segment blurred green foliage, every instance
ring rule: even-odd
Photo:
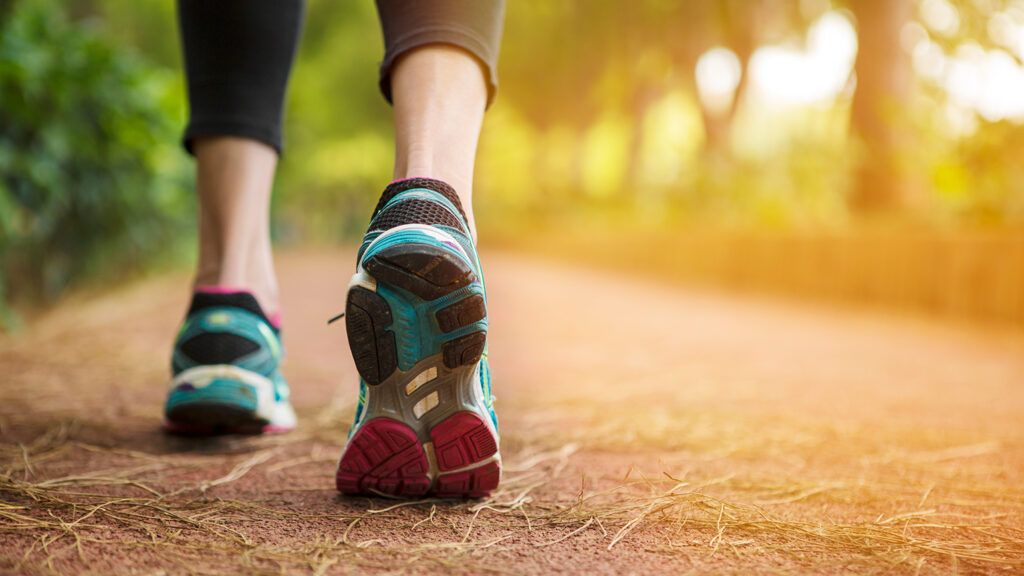
[[[179,105],[170,86],[178,81],[174,73],[151,66],[87,26],[70,24],[58,2],[45,0],[19,0],[5,6],[0,22],[0,247],[3,291],[13,300],[46,300],[55,296],[72,281],[94,275],[122,272],[147,262],[188,237],[194,211],[182,155],[177,146]]]
[[[305,27],[288,91],[284,156],[274,197],[274,222],[276,237],[278,241],[334,241],[351,238],[365,230],[367,219],[383,186],[390,180],[393,156],[391,111],[378,90],[378,65],[384,51],[374,3],[369,1],[339,2],[332,0],[308,0]]]
[[[851,198],[858,187],[884,185],[898,222],[929,226],[1019,226],[1024,223],[1024,182],[1018,176],[1024,160],[1024,115],[994,120],[951,92],[974,80],[951,83],[949,71],[964,64],[962,53],[1010,54],[1019,65],[1023,51],[1008,46],[1005,30],[1024,30],[1024,3],[1020,0],[739,0],[675,1],[517,0],[509,2],[499,71],[501,87],[482,134],[477,170],[478,218],[484,237],[502,228],[518,233],[526,226],[594,226],[627,235],[631,228],[677,229],[688,225],[807,230],[850,226],[866,220]],[[73,278],[137,263],[189,237],[194,211],[187,158],[177,143],[186,113],[175,5],[172,0],[0,0],[0,246],[6,290],[52,296]],[[286,120],[286,150],[275,187],[274,232],[277,241],[332,241],[360,234],[379,190],[391,178],[392,113],[377,89],[377,67],[384,49],[373,1],[308,0],[306,24],[289,90]],[[824,69],[851,69],[827,98],[771,104],[753,74],[755,60],[771,51],[791,61],[811,62],[837,31],[814,38],[813,28],[827,17],[840,20],[861,45],[870,41],[875,51],[857,51],[856,64],[829,60]],[[733,54],[739,73],[731,101],[717,111],[702,98],[694,68],[713,47]],[[781,82],[813,84],[813,73],[793,69]],[[873,181],[858,172],[872,152],[878,163]],[[935,13],[954,21],[936,24]]]

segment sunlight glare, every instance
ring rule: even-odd
[[[702,54],[696,65],[695,72],[698,95],[705,108],[716,114],[721,114],[730,108],[741,78],[742,68],[739,60],[735,53],[725,47],[715,47]]]
[[[1024,122],[1024,70],[1010,54],[1000,49],[986,50],[976,44],[971,43],[960,46],[949,64],[943,84],[955,104],[976,110],[985,119],[992,122],[1007,119]]]
[[[765,46],[756,50],[750,61],[750,69],[752,89],[759,99],[768,104],[788,106],[812,104],[832,100],[843,91],[848,82],[856,55],[857,45],[856,31],[851,21],[840,11],[830,11],[817,20],[811,27],[807,36],[806,47],[802,49],[786,45]]]
[[[1009,10],[997,13],[990,18],[987,25],[987,32],[994,42],[1006,48],[1019,58],[1024,59],[1024,7],[1020,10]]]
[[[914,46],[912,50],[912,62],[914,69],[921,77],[936,81],[941,80],[946,70],[947,60],[941,47],[932,41],[925,39]]]
[[[953,35],[959,30],[960,22],[959,12],[956,7],[946,0],[924,0],[920,6],[920,10],[921,16],[926,26],[933,31],[948,37]]]

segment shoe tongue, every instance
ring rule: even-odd
[[[258,316],[277,330],[277,327],[264,312],[255,297],[250,293],[245,291],[227,292],[212,292],[199,289],[193,295],[188,312],[189,316],[205,309],[219,307],[234,307],[248,311]]]

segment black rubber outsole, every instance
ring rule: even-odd
[[[402,288],[425,300],[434,300],[470,284],[476,280],[476,275],[464,260],[446,250],[425,244],[401,244],[383,250],[367,260],[364,264],[366,271],[379,281]]]
[[[358,371],[368,384],[377,384],[381,382],[397,368],[397,357],[394,333],[388,329],[393,321],[391,310],[384,298],[369,290],[359,287],[353,287],[348,293],[345,318],[349,345]]]
[[[364,264],[364,269],[380,283],[400,288],[423,300],[432,301],[447,295],[476,281],[476,275],[464,260],[442,248],[421,244],[403,244],[386,249],[368,259]],[[349,290],[346,306],[346,329],[352,354],[358,371],[367,384],[376,385],[387,379],[397,368],[396,336],[390,328],[394,320],[389,304],[382,296],[368,289],[356,286]],[[434,317],[441,333],[448,333],[482,320],[487,316],[483,297],[473,294],[438,311]],[[451,368],[475,364],[481,357],[486,341],[486,331],[478,331],[454,339],[441,346],[445,366]]]
[[[198,402],[179,405],[167,412],[165,416],[168,424],[165,428],[168,433],[187,436],[194,435],[259,434],[268,423],[265,419],[256,417],[252,411],[234,405],[208,402]]]
[[[456,302],[436,312],[436,320],[443,333],[448,333],[462,327],[484,319],[487,315],[484,300],[481,295],[475,294]]]

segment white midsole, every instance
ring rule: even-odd
[[[357,271],[351,278],[348,285],[347,290],[350,290],[354,287],[360,287],[376,293],[377,288],[377,282],[375,278],[366,273],[360,264],[357,269]]]
[[[257,403],[256,416],[277,425],[284,425],[294,424],[295,417],[288,402],[275,403],[274,384],[270,379],[248,370],[232,365],[204,365],[186,369],[172,379],[170,386],[172,390],[183,384],[188,384],[198,389],[206,387],[216,380],[227,380],[237,382],[249,386],[255,394]]]
[[[397,233],[408,230],[416,230],[425,234],[442,242],[446,245],[458,251],[468,261],[472,260],[460,243],[450,234],[431,225],[413,223],[400,225],[389,229],[373,240],[363,253],[364,254],[368,253],[375,245],[384,239]]]

